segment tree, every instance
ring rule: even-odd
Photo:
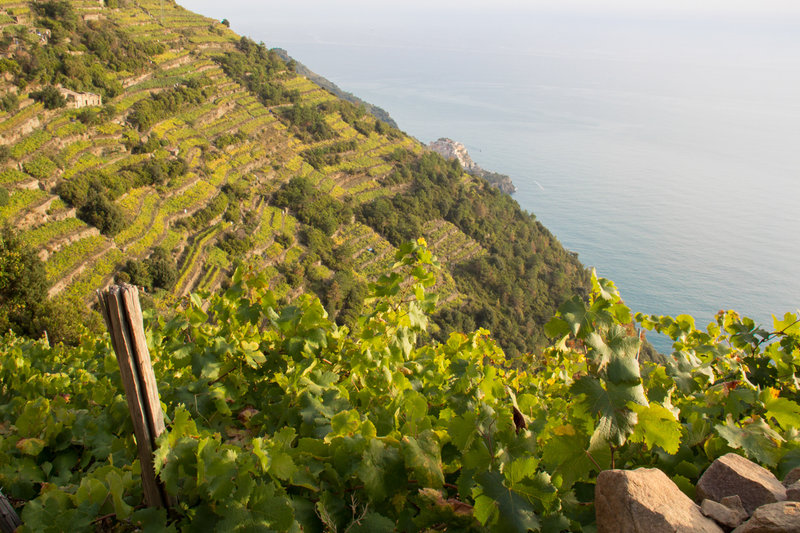
[[[228,21],[229,20],[225,18],[221,20],[221,24],[229,28],[230,26],[230,22]]]
[[[112,236],[119,232],[124,226],[124,221],[122,212],[119,207],[114,204],[107,198],[105,194],[92,189],[86,202],[78,211],[78,217],[88,223],[98,228],[100,232],[108,236]]]
[[[143,287],[149,290],[156,288],[169,289],[173,286],[177,278],[177,269],[174,260],[166,249],[162,247],[156,247],[153,251],[150,257],[140,261],[132,260],[128,260],[123,269],[124,274],[127,276],[129,282],[135,285]],[[125,276],[120,276],[123,281]]]
[[[55,109],[63,107],[66,105],[66,99],[57,88],[51,85],[48,85],[37,91],[30,93],[29,97],[36,101],[42,102],[46,109]]]
[[[144,287],[148,289],[152,288],[153,282],[152,276],[149,268],[146,262],[129,259],[126,263],[122,271],[127,275],[127,279],[123,276],[120,277],[120,281],[125,281],[138,286]]]
[[[36,316],[40,315],[46,300],[43,296],[47,294],[48,284],[43,263],[32,249],[9,228],[4,228],[0,234],[0,332],[5,332],[12,328],[16,333],[34,336],[39,333],[34,325]]]
[[[168,251],[162,247],[156,247],[147,262],[153,286],[166,289],[171,289],[177,278],[177,271],[174,259],[170,255]]]

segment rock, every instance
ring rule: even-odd
[[[765,505],[757,508],[749,520],[733,530],[733,533],[800,533],[800,502],[779,502]]]
[[[483,178],[487,181],[494,187],[509,195],[515,193],[516,189],[510,177],[506,175],[485,170],[472,160],[465,146],[461,143],[448,138],[441,138],[428,144],[429,148],[447,159],[457,159],[465,171],[469,174]]]
[[[789,472],[785,477],[783,481],[783,485],[787,487],[795,483],[800,480],[800,467],[796,467]]]
[[[733,495],[722,498],[719,503],[729,508],[734,510],[741,511],[745,517],[746,520],[750,515],[742,505],[741,498],[737,495]]]
[[[748,514],[752,514],[756,508],[766,504],[782,501],[786,499],[786,489],[776,477],[767,470],[743,457],[733,453],[729,453],[715,460],[701,477],[697,485],[696,490],[698,500],[709,499],[719,502],[725,496],[739,495],[741,502]]]
[[[704,499],[701,505],[701,510],[704,515],[712,519],[721,525],[731,529],[737,527],[748,518],[748,515],[739,502],[739,509],[732,508],[709,499]]]
[[[791,501],[800,502],[800,481],[798,481],[793,484],[787,487],[786,496],[787,494],[787,500]]]
[[[703,516],[699,506],[693,502],[659,469],[639,469],[634,471],[618,470],[608,470],[601,472],[597,479],[595,495],[597,533],[668,533],[683,532],[722,533],[722,529],[712,520]]]
[[[430,142],[428,146],[430,149],[438,153],[447,159],[457,159],[464,170],[469,171],[479,168],[477,164],[472,160],[467,150],[463,144],[448,138],[441,138],[436,141]]]

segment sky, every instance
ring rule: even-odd
[[[594,0],[382,0],[378,3],[374,0],[338,0],[334,3],[329,0],[294,0],[290,2],[272,2],[276,9],[297,10],[319,10],[331,12],[340,9],[368,9],[374,12],[386,11],[388,13],[399,8],[406,10],[412,9],[514,9],[535,10],[540,9],[566,11],[616,11],[698,13],[725,15],[778,15],[785,14],[800,15],[800,3],[796,0]],[[259,11],[264,11],[269,2],[250,0],[229,0],[223,3],[216,0],[178,0],[179,5],[208,16],[230,9],[237,12],[257,6]],[[335,4],[335,10],[330,9]]]
[[[576,49],[605,57],[636,54],[647,60],[668,55],[683,61],[706,61],[699,56],[713,56],[717,63],[775,62],[782,65],[788,59],[799,57],[797,31],[800,20],[800,0],[395,0],[295,0],[289,2],[242,0],[178,0],[184,7],[212,18],[229,20],[234,31],[272,47],[281,47],[313,70],[337,82],[332,66],[316,59],[319,48],[332,44],[379,48],[417,47],[435,44],[438,48],[459,47],[466,53],[477,50],[516,49],[512,44],[521,38],[537,47],[538,54],[569,55]],[[761,53],[766,46],[772,53]]]

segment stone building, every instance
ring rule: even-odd
[[[69,90],[70,89],[60,88],[61,93],[67,101],[67,107],[75,109],[92,106],[98,106],[102,104],[102,99],[100,95],[92,93],[81,93]]]

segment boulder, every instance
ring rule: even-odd
[[[759,507],[766,504],[782,501],[786,499],[786,489],[774,475],[762,467],[743,457],[733,453],[729,453],[713,462],[700,478],[696,488],[697,500],[709,499],[719,502],[723,497],[738,495],[746,511],[751,514]]]
[[[703,515],[699,506],[683,493],[664,473],[657,469],[639,469],[634,471],[618,470],[608,470],[601,472],[597,479],[595,495],[597,533],[672,533],[679,532],[722,533],[722,529],[712,520]]]
[[[800,502],[780,502],[765,505],[756,509],[750,519],[735,529],[732,533],[800,533]]]
[[[786,492],[787,500],[791,501],[800,502],[800,481],[798,481],[793,484],[788,486]]]
[[[800,467],[796,467],[789,472],[785,477],[783,481],[784,486],[788,487],[788,486],[792,485],[798,481],[800,481]]]
[[[738,508],[729,507],[721,503],[706,499],[701,503],[701,511],[707,517],[712,519],[719,524],[728,528],[732,529],[738,526],[748,518],[748,515],[740,503]]]

